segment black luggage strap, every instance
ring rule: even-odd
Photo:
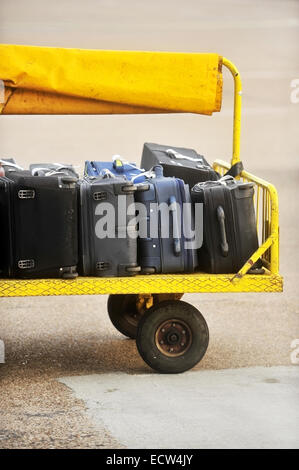
[[[244,167],[242,161],[240,161],[231,166],[231,168],[223,175],[226,176],[230,176],[234,177],[239,176],[244,169]]]

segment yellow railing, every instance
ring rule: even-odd
[[[242,277],[261,256],[263,264],[272,274],[278,274],[279,270],[279,222],[278,199],[277,192],[274,186],[262,179],[255,176],[243,170],[240,179],[246,182],[254,182],[255,195],[254,198],[256,215],[257,227],[259,238],[259,248],[250,258],[234,277],[236,279]],[[214,161],[214,169],[223,175],[230,167],[229,164],[221,160]]]
[[[241,120],[242,92],[242,84],[241,80],[240,73],[235,65],[230,61],[223,56],[223,64],[231,73],[233,77],[234,81],[234,104],[233,127],[233,148],[231,161],[231,165],[233,165],[239,161],[240,161],[240,142]]]
[[[266,181],[247,172],[243,171],[240,178],[241,180],[255,183],[255,205],[257,229],[259,237],[259,248],[250,258],[232,279],[236,281],[245,275],[253,264],[261,257],[264,267],[273,274],[278,274],[279,270],[279,222],[278,199],[277,192],[274,186]],[[242,88],[242,84],[240,74],[235,65],[230,61],[223,57],[223,65],[229,69],[234,79],[234,105],[233,128],[233,147],[232,152],[231,165],[221,160],[216,160],[214,167],[222,176],[231,166],[240,161],[240,142],[241,120]]]

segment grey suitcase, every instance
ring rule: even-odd
[[[122,179],[111,178],[86,177],[79,182],[80,190],[80,212],[79,216],[80,224],[80,271],[82,275],[89,276],[109,277],[113,276],[132,276],[139,272],[140,268],[137,263],[137,227],[129,224],[135,216],[134,209],[134,194],[136,190],[135,185]],[[131,204],[132,215],[128,215],[128,209]],[[113,218],[108,220],[109,216]]]

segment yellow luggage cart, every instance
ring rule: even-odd
[[[259,248],[236,274],[210,274],[199,272],[192,274],[159,274],[112,278],[80,277],[72,280],[50,279],[38,279],[28,280],[4,279],[0,280],[0,297],[87,295],[109,294],[108,312],[114,326],[125,335],[136,339],[138,349],[143,359],[155,370],[168,373],[182,372],[189,369],[199,362],[205,353],[208,345],[208,328],[204,319],[196,308],[180,299],[184,293],[249,292],[282,292],[284,282],[279,274],[279,217],[277,192],[272,184],[243,170],[240,177],[244,181],[253,182],[255,186],[255,197],[256,220],[260,243]],[[80,97],[74,92],[68,95],[65,88],[57,86],[52,89],[39,87],[36,83],[34,91],[26,83],[26,74],[15,74],[16,79],[11,79],[6,69],[2,72],[0,66],[0,76],[8,88],[2,108],[3,114],[93,113],[180,112],[186,110],[179,98],[173,106],[159,98],[156,104],[152,99],[144,98],[139,94],[133,104],[122,98],[117,104],[106,101],[105,95],[98,103],[93,95]],[[215,89],[206,91],[214,103],[211,109],[201,102],[196,110],[188,103],[187,110],[206,114],[220,110],[221,103],[222,81],[218,78],[222,65],[228,68],[234,80],[233,152],[230,164],[221,160],[216,160],[213,165],[220,174],[224,174],[231,166],[240,161],[241,81],[240,75],[236,67],[227,59],[218,56],[218,70],[209,62],[205,80],[214,79]],[[145,59],[151,68],[154,61],[158,69],[175,58],[176,67],[197,54],[172,54],[165,53],[161,63],[161,53],[132,53],[133,65],[137,63],[142,54],[152,54]],[[252,266],[260,257],[263,263],[263,273],[248,274]],[[24,51],[18,56],[21,46],[0,46],[0,52],[5,55],[7,48],[16,47],[16,62],[19,57],[24,58]],[[121,66],[115,80],[120,80],[125,67]],[[30,66],[30,62],[21,61],[21,67]],[[33,48],[39,53],[43,48]],[[129,53],[119,52],[120,57]],[[128,69],[131,58],[126,64]],[[52,54],[54,62],[56,56]]]

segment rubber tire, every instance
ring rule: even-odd
[[[133,319],[129,322],[130,315],[128,319],[127,313],[137,314],[137,316],[141,316],[140,315],[136,307],[137,295],[133,294],[120,294],[116,295],[109,295],[107,306],[108,313],[111,321],[115,328],[121,333],[125,336],[132,339],[136,339],[137,333],[138,320],[136,320],[136,325]]]
[[[161,373],[182,373],[194,367],[203,357],[207,349],[209,341],[209,332],[207,324],[201,313],[193,306],[183,301],[177,300],[164,301],[150,308],[142,317],[139,322],[136,342],[138,351],[145,362],[154,370]],[[157,329],[162,322],[173,319],[182,320],[188,325],[192,333],[192,342],[189,348],[184,355],[176,357],[170,357],[164,354],[157,347],[155,343],[155,334]]]

